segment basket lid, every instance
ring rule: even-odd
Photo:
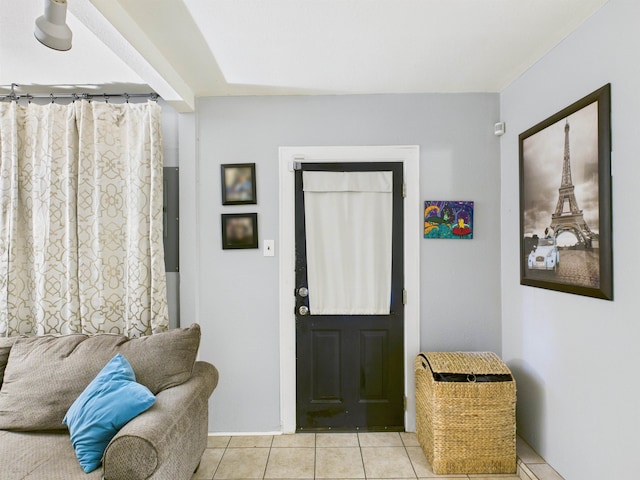
[[[468,374],[472,373],[477,375],[496,374],[511,374],[510,370],[502,360],[493,352],[427,352],[423,354],[428,360],[432,372],[438,373]]]

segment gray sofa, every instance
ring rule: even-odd
[[[0,479],[5,480],[68,480],[79,479],[132,480],[136,479],[189,480],[196,469],[207,444],[208,420],[208,400],[217,384],[219,374],[212,364],[196,360],[200,339],[200,327],[196,323],[190,327],[133,339],[113,334],[0,338]],[[76,457],[67,428],[61,421],[74,400],[116,353],[121,353],[129,362],[135,373],[137,382],[147,387],[157,397],[152,407],[127,423],[112,439],[105,450],[101,467],[88,474],[84,473]]]

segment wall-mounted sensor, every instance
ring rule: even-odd
[[[506,130],[506,126],[505,122],[499,122],[494,125],[494,135],[499,136],[501,136],[505,134]]]

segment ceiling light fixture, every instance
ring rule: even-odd
[[[71,49],[72,34],[71,30],[66,24],[67,0],[44,0],[44,14],[36,19],[34,32],[36,39],[46,46],[56,50],[65,51]]]

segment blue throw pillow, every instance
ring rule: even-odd
[[[100,466],[104,452],[109,442],[126,423],[152,406],[155,400],[154,395],[143,385],[136,383],[134,371],[126,358],[119,353],[108,363],[73,403],[63,419],[63,424],[68,426],[72,444],[79,462],[85,473],[89,473]]]

